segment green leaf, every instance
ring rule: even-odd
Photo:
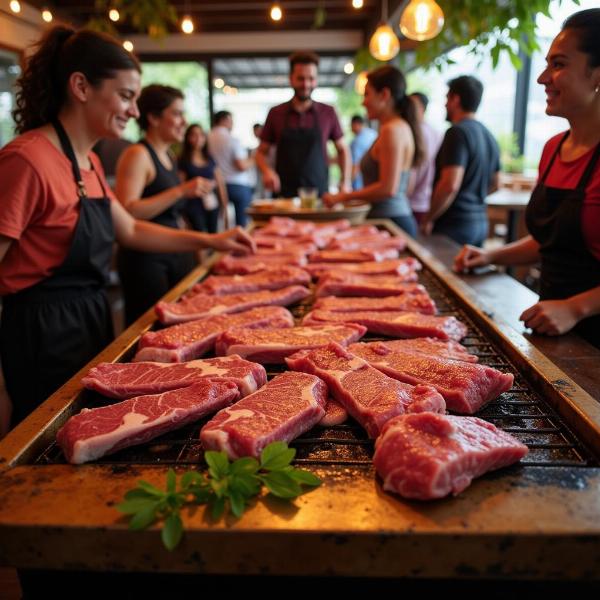
[[[213,451],[207,451],[204,456],[205,460],[209,466],[209,472],[211,476],[217,479],[221,479],[229,473],[230,464],[227,455],[224,451],[219,452]]]
[[[236,475],[248,473],[251,474],[257,473],[260,467],[258,462],[255,458],[251,457],[246,457],[235,460],[231,465],[229,471],[231,475]]]
[[[208,503],[211,497],[214,494],[211,488],[207,485],[205,486],[201,486],[195,487],[190,489],[190,493],[195,497],[195,503],[199,504],[203,504]]]
[[[297,482],[301,484],[313,487],[319,486],[323,483],[319,478],[312,473],[306,470],[294,469],[287,473]]]
[[[283,471],[273,471],[261,476],[261,479],[270,492],[274,495],[281,498],[294,498],[302,494],[302,489],[300,485],[289,474]]]
[[[241,517],[245,509],[245,499],[242,495],[231,490],[229,494],[230,505],[232,513],[238,518]]]
[[[138,487],[142,489],[152,496],[161,497],[166,494],[161,490],[149,483],[143,480],[138,480]]]
[[[133,530],[140,530],[145,529],[153,523],[156,519],[156,515],[158,508],[158,504],[154,503],[147,506],[135,514],[130,521],[129,528]]]
[[[124,496],[126,500],[143,499],[154,499],[157,497],[153,494],[149,494],[146,490],[139,488],[135,488],[128,491]]]
[[[270,444],[262,451],[260,459],[262,469],[275,470],[279,470],[284,468],[290,464],[296,453],[296,449],[290,449],[285,442],[274,442]]]
[[[156,506],[156,501],[152,499],[135,498],[127,500],[116,505],[116,509],[125,514],[134,514],[140,512],[148,506]]]
[[[218,520],[223,514],[225,509],[225,498],[219,497],[213,495],[209,504],[211,512],[211,516],[214,520]]]
[[[230,490],[236,493],[239,493],[248,498],[256,495],[260,492],[261,486],[261,482],[257,475],[251,474],[242,474],[231,478],[229,486]]]
[[[164,546],[171,552],[180,542],[183,532],[183,525],[179,513],[173,513],[166,518],[162,529],[161,536]]]
[[[203,475],[196,471],[188,471],[183,474],[181,478],[180,483],[181,488],[186,489],[191,485],[194,485],[203,483],[205,479]]]
[[[176,488],[176,475],[173,469],[171,468],[170,468],[167,473],[167,480],[166,478],[167,483],[166,488],[167,488],[167,492],[171,493],[175,492]]]

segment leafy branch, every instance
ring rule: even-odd
[[[303,486],[314,487],[321,485],[321,480],[308,471],[290,466],[297,450],[289,448],[285,442],[272,442],[261,452],[260,461],[252,457],[246,457],[230,462],[225,452],[206,451],[204,456],[208,467],[208,475],[195,471],[187,471],[180,477],[178,486],[177,477],[173,469],[169,469],[166,480],[166,487],[164,491],[143,480],[138,481],[137,487],[127,492],[124,501],[115,507],[121,512],[130,516],[129,528],[133,530],[144,530],[159,520],[163,521],[161,536],[164,546],[172,551],[179,543],[183,534],[183,525],[180,514],[183,506],[207,504],[212,518],[216,520],[222,517],[228,508],[237,519],[243,514],[250,500],[261,492],[264,485],[273,496],[285,499],[294,499],[304,492]]]

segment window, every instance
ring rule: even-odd
[[[20,73],[19,56],[17,53],[0,49],[0,147],[9,142],[15,136],[14,123],[11,113],[15,106],[15,82]]]

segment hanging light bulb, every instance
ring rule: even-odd
[[[10,10],[15,13],[20,13],[21,9],[20,1],[16,0],[11,0],[9,4]]]
[[[352,4],[353,8],[358,9],[362,8],[364,5],[364,1],[362,0],[352,0]]]
[[[110,20],[114,22],[118,22],[120,18],[120,13],[116,8],[112,8],[111,10],[110,8],[108,15]]]
[[[369,50],[372,56],[378,60],[383,61],[387,61],[392,59],[398,54],[400,46],[399,41],[392,28],[387,23],[387,0],[383,0],[382,5],[382,21],[371,38],[369,44]]]
[[[354,64],[351,62],[349,62],[345,64],[343,68],[344,72],[345,73],[349,75],[354,72]]]
[[[439,34],[443,27],[444,23],[444,15],[440,6],[433,0],[411,0],[401,16],[400,23],[400,29],[403,35],[410,39],[421,41],[432,39]]]
[[[271,8],[270,13],[270,18],[274,21],[279,21],[282,19],[283,13],[281,8],[278,4],[274,4]]]
[[[134,48],[134,44],[129,40],[125,40],[123,43],[123,48],[129,52],[133,52]]]
[[[53,14],[52,13],[48,8],[44,8],[42,11],[41,15],[43,20],[47,23],[48,23],[52,22],[53,18]]]
[[[185,34],[189,34],[193,33],[194,29],[194,23],[192,19],[189,15],[185,15],[182,20],[181,25],[181,29]]]
[[[359,95],[364,95],[365,88],[367,83],[367,71],[361,71],[357,76],[355,82],[355,90]]]
[[[221,78],[215,78],[214,81],[214,87],[218,89],[222,89],[224,87],[225,83],[223,79]]]

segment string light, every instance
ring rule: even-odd
[[[120,13],[116,8],[112,8],[111,10],[110,8],[108,15],[110,20],[114,22],[118,22],[120,18]]]
[[[362,70],[357,76],[355,82],[355,90],[359,95],[364,95],[365,88],[367,83],[367,72]]]
[[[438,35],[442,29],[444,24],[444,14],[440,6],[433,0],[411,0],[401,16],[400,23],[400,29],[403,35],[410,39],[419,41],[423,41],[431,39]]]
[[[185,15],[182,20],[181,25],[181,29],[185,34],[189,34],[193,33],[194,29],[194,23],[192,19],[189,15]]]
[[[281,8],[278,4],[274,4],[271,8],[270,13],[270,18],[274,21],[279,21],[281,20],[283,16],[283,12]]]
[[[15,13],[20,13],[21,11],[21,6],[19,1],[17,0],[11,0],[9,4],[10,10]]]
[[[391,27],[387,23],[387,0],[383,0],[382,5],[382,22],[377,28],[370,40],[369,45],[369,50],[372,56],[378,60],[383,61],[387,61],[393,58],[398,54],[400,46],[399,41]]]
[[[349,75],[352,74],[354,70],[354,66],[352,62],[349,62],[345,64],[343,68],[344,72],[345,73]]]
[[[48,23],[52,22],[53,18],[53,14],[52,13],[49,9],[45,8],[42,11],[41,16],[42,14],[42,19],[47,23]]]
[[[358,9],[362,8],[364,5],[364,4],[363,0],[352,0],[352,4],[353,8]]]
[[[220,78],[216,78],[215,80],[214,78],[214,87],[218,89],[222,89],[223,88],[225,84],[224,80]]]
[[[129,40],[125,40],[123,43],[123,48],[129,52],[133,52],[134,48],[134,44]]]

